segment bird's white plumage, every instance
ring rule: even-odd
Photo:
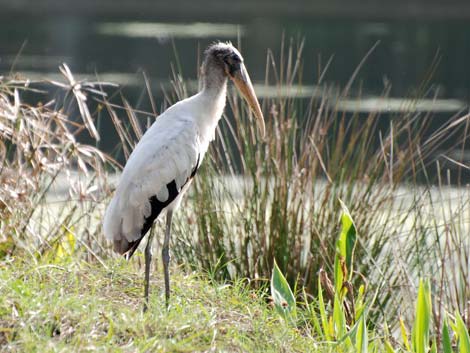
[[[210,141],[214,138],[215,129],[222,114],[225,103],[226,87],[224,83],[223,89],[218,91],[204,90],[194,96],[179,102],[172,106],[160,116],[144,135],[135,148],[128,160],[122,174],[114,196],[107,209],[104,221],[104,233],[108,239],[116,242],[122,239],[131,242],[141,238],[141,230],[145,220],[151,213],[150,197],[156,196],[159,201],[164,202],[168,199],[168,193],[167,184],[175,180],[178,191],[182,188],[189,178],[197,163],[201,163]],[[167,207],[176,207],[182,195],[186,188],[184,188],[175,201]]]
[[[265,127],[262,112],[241,55],[230,43],[219,43],[209,45],[205,53],[205,57],[201,67],[202,91],[192,97],[175,104],[162,114],[142,138],[131,155],[125,167],[115,194],[106,211],[104,222],[104,230],[106,237],[114,242],[114,249],[128,259],[132,256],[155,219],[164,211],[168,211],[162,250],[166,305],[168,309],[170,294],[170,283],[169,266],[170,258],[169,247],[173,209],[177,207],[204,157],[210,141],[214,139],[216,126],[222,114],[225,103],[228,77],[232,80],[253,110],[258,120],[261,134],[264,135]],[[148,306],[150,266],[152,255],[151,249],[153,236],[150,232],[145,250],[145,279],[144,294],[146,302],[144,312]]]

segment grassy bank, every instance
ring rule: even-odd
[[[298,330],[283,324],[281,318],[265,303],[265,298],[255,291],[249,290],[245,282],[228,285],[212,284],[205,277],[182,272],[175,268],[172,274],[173,296],[169,312],[165,308],[162,295],[163,281],[160,275],[153,276],[150,308],[146,314],[142,313],[142,291],[143,285],[141,268],[121,260],[108,260],[104,265],[72,260],[60,263],[34,263],[20,258],[1,263],[0,282],[0,352],[85,352],[89,351],[156,352],[228,351],[233,352],[304,352],[315,351],[313,342]]]
[[[466,343],[462,328],[470,324],[469,203],[465,160],[470,116],[463,111],[441,119],[437,127],[430,112],[415,109],[417,100],[432,94],[424,88],[410,99],[397,117],[378,112],[345,114],[337,104],[346,97],[360,98],[360,89],[353,90],[357,70],[344,90],[321,82],[326,72],[319,67],[318,89],[306,105],[299,104],[294,91],[301,87],[302,41],[284,48],[279,61],[269,51],[267,59],[266,84],[295,94],[272,96],[262,101],[268,138],[260,141],[245,106],[236,95],[230,92],[226,110],[210,150],[187,197],[176,216],[172,241],[174,267],[173,305],[168,313],[162,307],[160,273],[156,273],[150,313],[141,315],[141,251],[129,264],[116,260],[100,229],[103,213],[114,187],[115,176],[121,168],[115,153],[105,154],[100,148],[100,123],[109,118],[116,133],[116,151],[127,157],[149,122],[159,115],[148,84],[146,88],[153,112],[136,109],[102,82],[76,82],[67,66],[60,67],[64,82],[30,83],[0,76],[0,180],[0,253],[2,286],[1,341],[6,349],[49,351],[92,349],[134,351],[326,351],[390,351],[421,352],[444,347],[445,323],[452,324],[452,344]],[[276,262],[294,293],[284,299],[296,317],[278,315],[271,309],[269,280]],[[354,252],[339,258],[338,241],[344,208],[340,200],[347,206],[355,224]],[[167,92],[163,106],[188,95],[184,80],[175,73],[172,92]],[[49,101],[28,103],[22,99],[33,90]],[[65,188],[58,198],[54,191],[58,179]],[[89,144],[80,143],[79,136],[92,140]],[[383,96],[388,97],[389,86],[384,88]],[[234,188],[228,185],[229,180],[236,180]]]

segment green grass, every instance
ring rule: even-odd
[[[465,151],[468,141],[470,115],[456,114],[441,120],[439,126],[431,130],[431,114],[410,110],[384,124],[381,112],[348,115],[337,109],[338,102],[349,97],[360,99],[360,91],[353,92],[350,84],[342,91],[318,81],[321,96],[313,96],[307,107],[293,97],[269,97],[263,101],[268,139],[258,140],[255,127],[239,97],[231,93],[216,138],[193,185],[174,221],[172,244],[173,264],[183,265],[172,270],[173,292],[171,311],[164,310],[160,272],[154,272],[151,308],[146,316],[141,313],[142,281],[141,254],[128,263],[115,259],[100,229],[103,212],[113,191],[113,178],[122,166],[99,149],[98,127],[104,118],[111,118],[119,138],[115,147],[127,157],[146,125],[157,115],[132,108],[123,97],[121,105],[103,92],[100,83],[82,82],[78,86],[70,70],[63,66],[64,83],[42,83],[58,89],[59,102],[31,105],[23,101],[23,90],[31,90],[27,83],[0,77],[0,266],[1,275],[0,346],[6,351],[239,351],[426,352],[441,348],[447,353],[457,345],[462,353],[470,351],[468,304],[470,300],[469,229],[470,189],[459,182],[468,170],[463,164],[451,170],[440,158],[450,151]],[[265,82],[285,91],[301,84],[302,42],[297,48],[291,43],[278,62],[269,51]],[[175,72],[174,91],[165,95],[164,105],[188,95],[182,78]],[[56,178],[69,187],[61,200],[48,199]],[[78,143],[76,137],[86,131],[95,147]],[[269,304],[268,279],[273,278],[273,310]],[[341,199],[349,210],[347,220],[342,213]],[[94,113],[88,105],[94,100],[100,104]],[[238,179],[236,187],[229,187],[228,180]],[[415,98],[430,96],[424,89]],[[149,99],[155,107],[148,84]]]
[[[163,283],[161,273],[154,273],[152,277],[150,307],[147,313],[142,314],[142,269],[135,260],[128,263],[123,260],[108,260],[104,265],[75,260],[55,264],[30,261],[19,257],[0,264],[0,350],[6,352],[56,352],[63,351],[84,352],[88,351],[159,352],[227,351],[232,352],[304,352],[315,351],[315,343],[297,329],[286,325],[260,293],[249,289],[246,282],[241,281],[230,285],[211,284],[206,277],[194,274],[186,274],[177,268],[172,271],[172,296],[170,310],[166,310],[162,293]]]

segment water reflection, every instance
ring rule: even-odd
[[[429,99],[425,98],[417,99],[382,97],[341,98],[337,96],[329,97],[323,88],[317,85],[278,85],[254,84],[255,91],[260,99],[268,98],[325,99],[326,104],[337,111],[355,113],[370,113],[377,112],[394,113],[419,112],[452,113],[462,111],[468,106],[464,101],[457,99]],[[83,73],[74,73],[74,77],[78,81],[84,80],[106,82],[118,85],[125,88],[137,88],[145,86],[143,75],[136,73],[108,72],[94,75]],[[58,72],[51,72],[43,73],[36,71],[23,71],[19,77],[33,81],[40,81],[49,80],[63,82],[63,76]],[[150,81],[150,86],[154,92],[171,91],[173,87],[170,80]],[[189,95],[196,93],[200,88],[197,80],[187,79],[184,84]]]
[[[62,62],[66,62],[74,72],[92,74],[147,72],[153,81],[167,80],[171,76],[171,63],[177,63],[177,70],[181,71],[185,79],[196,79],[198,69],[197,64],[205,47],[214,40],[229,40],[242,46],[242,51],[254,82],[263,82],[266,69],[266,54],[269,48],[279,60],[283,33],[287,43],[292,36],[295,44],[301,38],[305,38],[301,76],[302,85],[310,86],[317,83],[329,59],[333,58],[322,81],[344,86],[369,49],[379,40],[379,45],[363,66],[356,81],[362,93],[380,96],[385,86],[390,87],[392,97],[413,97],[423,81],[427,79],[439,87],[439,98],[457,98],[465,100],[470,99],[470,71],[466,58],[470,57],[470,26],[464,21],[445,22],[441,21],[430,22],[396,21],[377,22],[364,20],[334,20],[310,21],[303,18],[296,21],[270,18],[240,18],[233,22],[188,22],[183,20],[171,22],[136,22],[131,19],[119,19],[80,17],[58,17],[10,18],[5,15],[0,23],[0,72],[9,72],[13,65],[16,71],[54,71]],[[432,62],[439,62],[434,68]]]
[[[243,26],[234,24],[218,23],[165,23],[120,22],[112,23],[102,23],[97,26],[97,33],[101,35],[129,37],[130,38],[157,38],[161,39],[176,38],[199,38],[216,37],[220,39],[227,38],[231,38],[243,35],[245,30]]]
[[[313,20],[306,18],[242,17],[229,19],[221,15],[197,23],[182,17],[160,19],[156,22],[135,22],[134,18],[36,16],[16,18],[3,14],[0,24],[0,75],[8,74],[11,69],[32,80],[62,80],[57,68],[63,61],[68,64],[77,80],[85,79],[118,83],[123,86],[124,95],[131,105],[143,111],[152,111],[141,71],[145,71],[152,85],[152,92],[159,107],[163,106],[163,89],[171,90],[172,69],[182,74],[190,94],[197,90],[198,65],[205,47],[214,40],[229,40],[240,45],[259,98],[298,97],[299,107],[305,107],[310,97],[323,98],[324,90],[318,88],[319,81],[333,87],[344,87],[365,55],[376,42],[381,42],[361,68],[351,88],[349,99],[333,100],[335,108],[352,116],[357,112],[366,114],[375,111],[382,111],[385,125],[387,116],[406,111],[430,111],[438,113],[436,120],[445,115],[467,108],[470,97],[470,71],[467,59],[470,55],[470,27],[466,21],[378,21],[338,19]],[[278,62],[284,52],[284,70],[287,65],[286,52],[291,37],[294,49],[302,39],[306,39],[298,78],[291,87],[276,87],[272,68],[270,85],[264,85],[268,50],[272,50],[278,76],[282,65]],[[103,148],[113,149],[117,138],[111,134],[103,134]],[[111,132],[111,127],[105,119],[101,128]],[[406,100],[409,97],[425,97],[436,99]],[[388,91],[390,98],[379,98]]]
[[[339,111],[368,113],[375,112],[402,113],[407,112],[423,112],[450,113],[460,111],[466,108],[467,106],[463,101],[455,99],[407,99],[376,97],[371,98],[349,99],[341,99],[338,101],[336,106]]]

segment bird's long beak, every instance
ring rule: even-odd
[[[243,63],[240,64],[240,69],[235,71],[231,77],[234,83],[245,99],[254,113],[257,120],[258,125],[262,139],[265,135],[265,125],[263,115],[256,95],[248,73]]]

